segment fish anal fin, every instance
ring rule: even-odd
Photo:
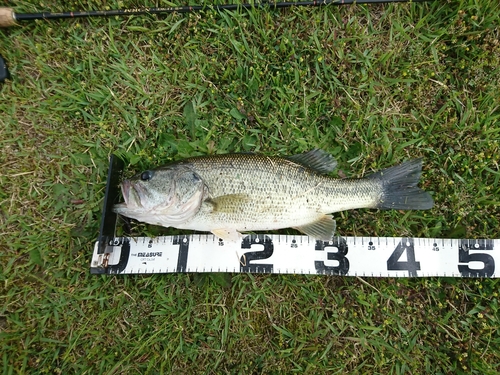
[[[308,168],[312,169],[317,172],[322,174],[326,174],[331,172],[337,167],[337,163],[333,156],[326,152],[320,149],[315,149],[308,152],[287,157],[287,159]]]
[[[331,240],[335,232],[336,227],[336,223],[332,216],[333,215],[323,215],[317,220],[308,224],[294,228],[313,238],[320,240],[327,241]]]
[[[210,231],[215,235],[215,236],[224,240],[225,241],[233,242],[237,242],[242,238],[242,234],[234,229],[231,229],[223,228],[221,229],[214,229]]]

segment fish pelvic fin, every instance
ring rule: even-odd
[[[314,149],[310,151],[300,154],[290,156],[285,158],[293,162],[314,170],[315,171],[321,174],[326,174],[331,172],[337,167],[337,163],[333,156],[326,152],[320,149]]]
[[[336,226],[336,222],[331,215],[322,215],[315,221],[309,224],[293,228],[307,235],[318,240],[329,241],[331,240],[335,232]]]
[[[214,229],[210,231],[217,237],[225,241],[232,242],[236,242],[242,239],[242,234],[239,232],[233,229],[227,229],[223,228],[221,229]]]
[[[426,210],[433,207],[434,202],[430,194],[417,186],[421,177],[422,169],[422,158],[410,160],[399,165],[385,169],[367,177],[371,179],[377,179],[381,182],[382,188],[381,198],[374,208],[385,209],[416,210]]]

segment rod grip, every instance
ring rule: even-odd
[[[16,25],[15,19],[14,12],[11,8],[0,8],[0,27],[8,27]]]

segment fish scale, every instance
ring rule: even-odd
[[[222,226],[226,223],[239,223],[245,220],[247,229],[251,225],[253,230],[275,229],[276,223],[286,222],[286,227],[301,226],[296,224],[316,219],[322,215],[350,208],[367,207],[374,204],[376,196],[380,194],[380,184],[375,181],[363,181],[350,179],[340,180],[319,174],[300,165],[281,158],[242,154],[217,157],[195,158],[186,161],[200,176],[210,188],[210,193],[215,197],[236,194],[246,194],[249,198],[244,201],[236,198],[231,202],[236,210],[223,214],[209,209],[203,210],[195,220],[202,222],[221,221],[218,225]],[[242,174],[243,169],[246,173]]]

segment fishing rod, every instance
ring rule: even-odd
[[[52,12],[32,13],[15,13],[12,8],[0,8],[0,27],[9,27],[17,25],[20,22],[36,20],[48,20],[74,18],[105,17],[159,14],[182,13],[192,13],[213,10],[218,11],[227,10],[254,9],[269,9],[273,10],[291,7],[318,6],[325,6],[330,5],[337,6],[355,4],[375,4],[398,3],[411,2],[415,3],[433,1],[431,0],[317,0],[312,1],[284,2],[263,2],[236,4],[189,6],[167,7],[139,8],[89,11],[69,11],[53,13]]]
[[[328,6],[326,5],[338,6],[354,4],[376,4],[399,3],[411,2],[416,3],[433,1],[431,0],[316,0],[311,1],[283,2],[267,2],[267,1],[252,3],[215,5],[189,6],[167,7],[152,7],[108,10],[86,11],[42,12],[40,13],[15,13],[12,8],[0,7],[0,28],[5,28],[15,26],[22,22],[37,20],[50,20],[74,18],[107,17],[160,14],[183,13],[192,13],[206,11],[240,10],[243,9],[263,9],[274,10],[292,7],[321,6]],[[5,61],[0,54],[0,83],[11,77]]]

